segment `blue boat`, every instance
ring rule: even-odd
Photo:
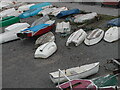
[[[57,18],[59,18],[69,15],[73,14],[77,14],[81,12],[79,9],[74,9],[70,10],[62,11],[57,15]]]
[[[120,24],[120,18],[118,18],[110,20],[107,24],[109,26],[118,26],[119,28]]]
[[[45,3],[39,3],[34,5],[29,8],[31,9],[42,8],[43,10],[43,8],[52,6],[52,4],[47,2],[43,2]]]
[[[42,9],[40,8],[36,8],[38,9],[32,9],[28,10],[20,15],[18,16],[21,18],[28,18],[28,17],[37,15],[41,10],[42,12]]]

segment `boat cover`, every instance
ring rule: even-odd
[[[19,15],[20,18],[27,18],[31,16],[37,15],[41,10],[42,12],[42,9],[40,8],[36,8],[38,9],[32,9],[28,10],[25,12]]]
[[[44,7],[51,6],[53,4],[46,2],[42,3],[39,3],[30,7],[30,9],[43,8]]]
[[[70,10],[62,11],[56,16],[59,18],[69,15],[73,14],[77,14],[81,12],[80,11],[79,9],[74,9]]]
[[[107,25],[112,26],[118,26],[119,28],[120,24],[120,18],[115,18],[117,19],[113,19],[109,21]]]

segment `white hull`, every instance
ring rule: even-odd
[[[94,74],[98,72],[99,68],[99,63],[100,62],[96,63],[80,66],[82,67],[69,68],[71,69],[66,69],[66,75],[70,80],[84,78]],[[49,73],[51,79],[53,83],[58,83],[59,79],[59,72],[57,71],[55,72]],[[60,83],[63,82],[67,81],[67,79],[63,76],[61,76],[60,79]],[[61,70],[64,72],[65,74],[65,70]]]
[[[38,47],[36,51],[34,56],[36,57],[34,58],[47,58],[53,54],[57,49],[57,47],[55,43],[53,42],[49,42],[47,43],[46,43]]]
[[[70,43],[75,43],[75,46],[77,46],[81,44],[84,40],[86,38],[87,34],[83,29],[81,29],[71,34],[66,43],[66,46],[69,46]]]
[[[112,27],[105,32],[104,40],[108,42],[112,42],[117,41],[120,37],[120,30],[119,32],[120,28],[120,27]]]
[[[29,10],[30,7],[36,4],[26,4],[28,5],[23,5],[18,8],[19,11],[24,11]]]
[[[86,45],[94,45],[94,44],[97,44],[103,38],[103,35],[104,35],[104,31],[100,29],[96,29],[91,32],[88,36],[85,38],[84,42]],[[98,30],[98,31],[97,30]],[[97,31],[97,32],[96,31]]]

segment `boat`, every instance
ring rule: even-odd
[[[59,33],[69,33],[71,29],[70,22],[66,22],[62,21],[64,22],[57,23],[56,27],[56,31],[54,32]]]
[[[91,12],[93,13],[84,14],[76,15],[74,18],[76,19],[72,20],[76,23],[84,23],[86,21],[91,20],[98,16],[96,12]]]
[[[80,29],[70,35],[66,43],[66,46],[69,46],[70,43],[74,43],[76,47],[77,46],[80,45],[84,40],[86,38],[87,34],[83,29]]]
[[[37,9],[32,9],[28,10],[18,16],[21,18],[28,18],[28,17],[37,15],[41,10],[42,12],[42,9],[40,8],[35,8]]]
[[[43,9],[47,8],[52,7],[52,4],[48,2],[43,2],[45,3],[39,3],[34,5],[29,8],[31,9],[42,8]]]
[[[36,40],[35,45],[36,48],[41,45],[46,43],[49,42],[55,41],[55,37],[53,33],[51,32],[49,32],[41,36]]]
[[[48,15],[46,15],[34,21],[31,25],[31,27],[41,24],[43,24],[50,19]]]
[[[27,29],[23,30],[18,33],[17,34],[18,37],[23,38],[27,38],[40,35],[44,34],[48,32],[54,28],[55,24],[55,20],[50,20],[44,23],[45,24],[40,24],[33,27],[31,27]]]
[[[85,39],[84,42],[86,45],[93,45],[97,43],[103,38],[104,32],[102,29],[95,29],[89,33]]]
[[[114,19],[113,19],[109,21],[108,21],[107,25],[110,26],[115,26],[120,27],[120,18],[116,18]]]
[[[20,22],[20,18],[18,17],[13,16],[10,16],[2,18],[2,20],[0,20],[0,27],[2,27],[10,25],[15,23]]]
[[[61,18],[69,15],[81,13],[79,12],[82,12],[78,9],[72,9],[70,10],[62,11],[55,17],[60,18]]]
[[[1,37],[0,42],[0,44],[3,43],[14,40],[19,39],[16,34],[17,33],[22,30],[28,28],[30,25],[27,23],[17,23],[12,25],[11,25],[6,28],[5,27],[5,32],[0,34],[0,39]]]
[[[57,47],[54,41],[50,42],[48,42],[38,47],[36,51],[35,50],[35,54],[34,57],[37,58],[47,58],[53,54],[57,49]]]
[[[117,27],[115,26],[110,28],[105,32],[104,39],[104,40],[108,42],[112,42],[117,41],[120,37],[120,31],[119,33],[120,27]]]
[[[34,4],[33,2],[33,4],[29,4],[20,6],[18,9],[20,11],[25,11],[29,10],[30,7],[36,4]]]
[[[67,69],[62,70],[62,71],[69,79],[73,79],[84,78],[92,75],[97,73],[99,69],[99,62],[95,63],[94,63],[80,66]],[[59,82],[60,83],[67,81],[67,79],[63,76],[65,75],[60,75],[60,78],[59,75],[59,71],[54,71],[56,72],[49,73],[50,79],[51,79],[54,84],[55,82],[55,84]]]

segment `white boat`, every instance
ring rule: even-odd
[[[75,46],[77,46],[83,42],[87,35],[87,34],[83,29],[79,29],[79,30],[71,34],[68,39],[66,43],[66,46],[69,46],[70,43],[75,43]]]
[[[53,42],[48,42],[38,47],[35,53],[34,57],[37,58],[47,58],[53,54],[57,49],[57,47],[55,43],[56,42],[51,41]]]
[[[85,39],[84,42],[86,45],[93,45],[97,43],[102,39],[104,35],[104,31],[101,29],[95,29],[89,33]]]
[[[35,45],[36,48],[41,45],[46,43],[49,42],[55,41],[55,37],[53,33],[51,32],[49,32],[41,36],[36,40]]]
[[[9,0],[5,1],[7,0],[1,0],[0,5],[0,9],[7,7],[13,4],[13,1]]]
[[[24,11],[29,10],[30,7],[36,4],[26,4],[28,5],[23,5],[18,8],[19,11]]]
[[[50,19],[48,15],[46,15],[34,21],[31,25],[31,27],[41,24],[42,24],[49,20]]]
[[[120,30],[119,32],[120,28],[120,27],[115,27],[117,26],[113,27],[110,28],[106,31],[104,36],[104,40],[108,42],[112,42],[117,41],[120,37]]]
[[[14,24],[10,26],[9,25],[6,29],[5,27],[5,32],[0,34],[0,44],[6,42],[18,39],[17,35],[16,34],[22,30],[23,30],[29,27],[30,25],[27,23],[16,23],[18,24]]]
[[[58,23],[57,22],[56,31],[54,32],[59,33],[57,32],[61,33],[65,33],[70,32],[71,29],[70,22],[63,22],[65,21]]]
[[[79,66],[81,67],[77,66],[79,67],[74,67],[69,69],[61,70],[70,80],[77,79],[85,78],[92,75],[97,73],[99,69],[99,62],[95,63]],[[64,77],[64,75],[60,74],[60,78],[59,75],[59,71],[57,71],[55,72],[49,73],[50,77],[50,79],[51,79],[53,83],[58,83],[59,81],[59,83],[67,81],[67,78]]]
[[[88,20],[94,19],[94,18],[98,16],[96,12],[93,12],[91,13],[80,15],[75,16],[74,22],[78,23],[82,23]]]

